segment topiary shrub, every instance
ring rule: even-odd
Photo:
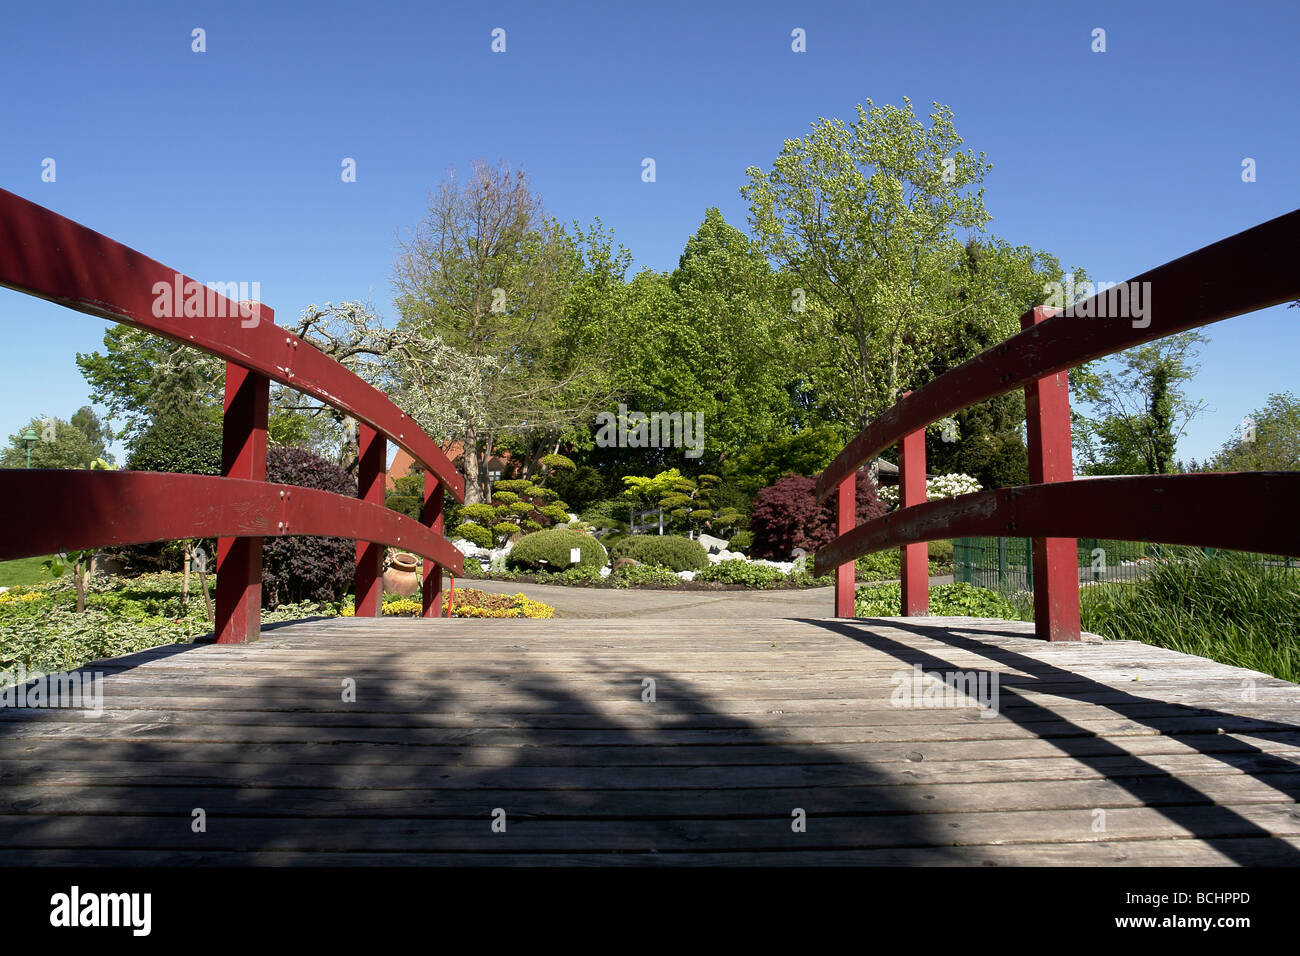
[[[489,529],[470,521],[465,521],[456,526],[453,533],[453,538],[464,539],[481,548],[491,549],[493,545],[493,534]]]
[[[517,541],[507,557],[507,562],[510,567],[518,569],[557,571],[571,566],[570,552],[574,547],[581,550],[579,566],[601,568],[608,562],[608,555],[603,545],[592,536],[579,532],[562,529],[547,529],[526,535]]]
[[[728,550],[747,554],[752,547],[753,543],[753,532],[749,530],[742,530],[734,533],[728,543]]]
[[[305,600],[338,601],[351,588],[355,573],[355,541],[342,538],[302,537],[276,537],[265,539],[263,551],[263,604],[269,608]],[[304,449],[277,446],[268,449],[266,477],[268,482],[295,485],[355,497],[357,493],[356,479],[341,467]]]
[[[646,565],[655,565],[668,568],[673,571],[699,570],[708,566],[707,552],[698,542],[682,536],[670,535],[632,535],[621,539],[611,547],[614,557],[630,557]]]
[[[753,533],[752,556],[786,561],[797,547],[813,553],[836,537],[835,494],[828,497],[819,508],[815,499],[815,479],[789,473],[773,485],[760,491],[755,499],[748,528]],[[886,506],[878,500],[873,485],[865,475],[859,475],[856,485],[856,505],[857,523],[861,524],[886,513]]]
[[[942,539],[928,542],[929,561],[946,566],[951,566],[954,561],[954,542],[950,539]]]

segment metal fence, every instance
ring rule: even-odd
[[[954,580],[1006,593],[1033,590],[1033,578],[1031,539],[977,537],[954,539]],[[1192,552],[1213,556],[1215,549],[1165,545],[1156,543],[1092,539],[1077,539],[1079,583],[1132,582],[1151,572],[1161,561],[1187,556]],[[1255,554],[1247,556],[1257,562],[1261,569],[1300,569],[1300,559]]]

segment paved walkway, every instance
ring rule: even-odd
[[[457,587],[471,587],[493,593],[512,594],[522,592],[555,608],[557,617],[599,619],[622,618],[651,619],[798,619],[830,617],[834,614],[833,589],[829,587],[797,590],[708,591],[702,590],[666,590],[591,588],[457,578]],[[931,578],[931,585],[951,583],[952,576]]]
[[[590,588],[459,578],[457,587],[471,587],[494,593],[524,593],[555,608],[557,617],[598,619],[619,618],[655,619],[726,619],[819,618],[833,615],[833,592],[831,588],[799,590],[747,591],[666,590]]]

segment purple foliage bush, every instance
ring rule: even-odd
[[[753,537],[751,556],[776,560],[788,560],[796,547],[812,553],[836,537],[836,496],[832,495],[819,507],[815,499],[816,479],[787,473],[774,484],[760,491],[754,499],[749,525]],[[887,508],[878,498],[867,474],[859,474],[856,484],[856,511],[858,524],[885,514]]]
[[[266,538],[263,544],[263,605],[272,609],[280,604],[311,600],[324,602],[340,600],[352,587],[355,573],[355,543],[352,539],[313,537]],[[357,493],[357,479],[341,467],[304,449],[277,446],[267,449],[267,481],[317,489],[355,497]]]

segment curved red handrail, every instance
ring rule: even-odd
[[[274,324],[272,311],[264,305],[254,317],[243,317],[235,301],[215,293],[204,301],[215,315],[194,317],[154,315],[158,284],[174,288],[192,280],[146,256],[73,221],[0,188],[0,285],[42,298],[91,315],[143,328],[252,370],[339,409],[389,437],[427,467],[460,502],[464,500],[464,481],[436,443],[382,392],[299,337]]]
[[[1300,270],[1295,263],[1295,249],[1300,246],[1300,213],[1298,209],[1136,276],[1130,283],[1150,282],[1150,324],[1136,328],[1130,318],[1078,318],[1075,313],[1096,314],[1104,291],[1045,321],[1036,324],[942,375],[898,402],[859,433],[817,478],[818,501],[833,493],[840,482],[904,436],[967,407],[1018,388],[1056,372],[1152,340],[1295,299],[1300,295]]]
[[[360,499],[314,489],[242,479],[153,472],[14,470],[4,474],[4,498],[15,506],[5,508],[5,535],[0,541],[0,560],[102,547],[189,538],[315,536],[357,539],[400,548],[429,558],[458,574],[463,570],[463,556],[439,534],[407,516]],[[59,501],[59,521],[51,521],[44,509],[21,504],[41,500]]]
[[[909,543],[960,537],[1087,537],[1209,547],[1300,557],[1300,508],[1278,509],[1263,526],[1241,521],[1241,514],[1228,503],[1236,501],[1294,501],[1300,499],[1300,472],[1257,472],[1113,477],[1002,488],[936,500],[898,510],[854,528],[817,552],[813,573],[823,575],[865,553]],[[1134,538],[1134,514],[1142,513],[1141,534]]]
[[[1139,316],[1110,309],[1113,293],[1104,290],[1058,314],[1038,308],[1020,318],[1023,331],[907,395],[856,435],[817,479],[817,500],[838,492],[838,537],[818,551],[813,566],[818,575],[836,569],[836,614],[852,616],[854,579],[851,562],[867,552],[902,547],[903,614],[924,614],[928,602],[927,564],[922,541],[974,535],[1030,537],[1034,540],[1036,632],[1051,640],[1079,638],[1079,606],[1073,538],[1084,536],[1206,546],[1296,556],[1300,532],[1292,503],[1300,487],[1300,473],[1210,474],[1130,477],[1072,482],[1067,369],[1129,347],[1300,297],[1300,272],[1293,259],[1300,242],[1300,209],[1169,262],[1123,283],[1128,293],[1141,288],[1145,307]],[[924,428],[947,415],[1023,386],[1026,390],[1031,475],[1038,484],[986,491],[945,501],[924,502]],[[899,442],[904,508],[854,528],[851,480],[864,463]],[[1278,501],[1267,522],[1245,520],[1232,502]]]
[[[227,362],[221,478],[172,474],[81,471],[58,472],[0,471],[1,556],[10,557],[179,538],[218,538],[215,634],[219,643],[240,643],[256,636],[260,625],[261,539],[279,535],[333,536],[358,541],[355,574],[358,616],[380,614],[382,545],[399,546],[425,558],[421,593],[425,616],[437,616],[443,567],[459,572],[464,559],[441,534],[444,489],[463,502],[465,483],[434,441],[383,393],[313,346],[274,324],[272,310],[259,304],[238,302],[90,229],[0,189],[0,284],[92,315],[132,325],[210,353]],[[359,421],[358,498],[264,482],[267,402],[272,379],[355,417]],[[389,438],[426,466],[422,524],[383,508],[385,449]],[[36,501],[58,501],[56,515],[35,506]]]

